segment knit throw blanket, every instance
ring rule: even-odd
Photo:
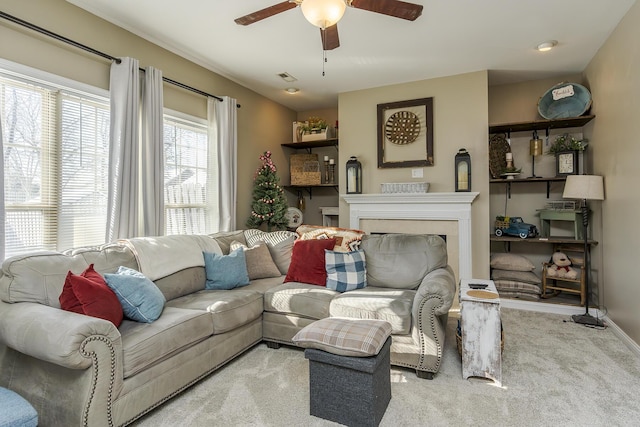
[[[129,247],[135,255],[140,271],[151,280],[162,278],[186,268],[204,266],[203,252],[222,254],[220,247],[214,239],[203,235],[173,235],[168,236],[133,238],[120,241],[125,245]]]

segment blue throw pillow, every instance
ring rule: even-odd
[[[121,303],[124,314],[129,319],[140,322],[150,323],[159,318],[163,310],[166,299],[158,287],[149,279],[141,273],[135,270],[122,266],[120,266],[116,274],[105,274],[104,277],[107,284],[115,293]]]
[[[363,288],[367,286],[366,279],[366,270],[365,255],[363,250],[359,250],[350,252],[340,252],[325,249],[325,265],[327,276],[326,287],[339,292],[343,292]]]
[[[221,255],[214,253],[203,252],[205,262],[206,280],[205,288],[211,290],[228,290],[237,287],[244,286],[249,284],[249,278],[246,265],[244,249],[238,248],[227,255]]]

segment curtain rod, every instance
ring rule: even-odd
[[[96,55],[115,62],[119,64],[121,59],[97,50],[48,30],[1,11],[0,12],[0,18],[3,18],[9,21],[45,35]],[[212,97],[223,102],[223,98],[216,96],[163,76],[164,82],[174,85],[207,97]],[[240,108],[239,103],[236,107]],[[145,71],[142,67],[141,71]]]

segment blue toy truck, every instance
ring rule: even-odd
[[[525,223],[521,217],[509,217],[497,216],[495,223],[495,235],[499,237],[504,235],[513,236],[518,236],[524,239],[528,237],[534,237],[538,236],[538,229],[534,224]]]

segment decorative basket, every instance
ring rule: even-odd
[[[321,185],[321,173],[317,154],[292,154],[290,157],[290,169],[291,185]]]

